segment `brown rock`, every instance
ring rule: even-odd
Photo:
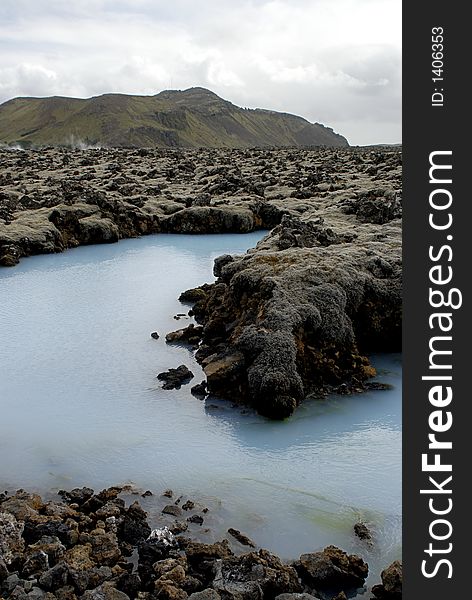
[[[243,545],[248,546],[254,548],[255,546],[254,542],[248,537],[240,532],[240,531],[233,528],[229,528],[228,533]]]
[[[295,566],[303,582],[315,589],[320,591],[324,590],[345,591],[358,588],[363,585],[368,574],[368,566],[358,555],[349,555],[345,552],[334,546],[329,546],[320,552],[301,555],[299,560]]]

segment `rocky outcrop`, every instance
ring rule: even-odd
[[[349,223],[337,222],[338,232],[321,221],[307,223],[295,217],[284,217],[281,223],[252,251],[243,256],[223,256],[216,260],[214,271],[218,279],[213,285],[204,287],[191,312],[203,327],[202,342],[196,355],[205,372],[209,391],[237,402],[250,404],[261,414],[274,418],[286,418],[306,396],[339,389],[343,393],[362,390],[366,381],[375,374],[367,356],[368,352],[399,350],[401,346],[401,265],[399,228],[383,229],[382,240],[378,240],[379,228],[371,225],[349,232]]]

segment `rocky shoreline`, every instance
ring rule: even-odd
[[[358,555],[349,555],[335,546],[301,555],[298,560],[286,563],[267,550],[257,548],[255,543],[239,531],[229,527],[227,538],[213,543],[205,543],[197,540],[192,528],[201,526],[209,509],[189,499],[175,498],[169,489],[162,495],[165,505],[162,509],[159,527],[151,529],[147,514],[138,501],[129,498],[138,491],[121,487],[112,487],[96,493],[89,487],[58,492],[62,499],[44,500],[39,495],[19,490],[14,494],[0,493],[0,598],[19,600],[125,600],[137,598],[141,600],[274,600],[343,600],[364,590],[369,567]],[[396,561],[380,574],[381,583],[374,586],[366,598],[392,600],[401,598],[402,580],[401,562]],[[141,494],[143,498],[154,495],[149,490]]]

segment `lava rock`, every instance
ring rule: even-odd
[[[187,384],[194,376],[192,372],[184,365],[180,365],[179,367],[175,368],[171,368],[166,372],[159,373],[157,377],[160,381],[164,381],[163,389],[169,390],[174,389],[179,389],[183,384]]]
[[[178,517],[182,515],[182,508],[174,504],[169,504],[171,505],[166,505],[162,510],[163,515],[164,514],[171,515],[175,517]]]
[[[119,535],[120,539],[133,545],[136,545],[139,541],[147,539],[151,533],[151,528],[147,521],[147,514],[141,507],[138,502],[133,502],[124,514]]]
[[[380,585],[373,586],[372,591],[373,595],[379,600],[400,600],[402,597],[402,563],[399,561],[395,561],[381,573],[382,584]]]
[[[191,393],[196,397],[201,399],[205,398],[208,394],[206,381],[203,381],[199,384],[197,384],[191,388]]]
[[[319,591],[332,591],[336,592],[356,589],[364,585],[365,580],[368,574],[368,566],[361,558],[356,555],[349,555],[345,552],[334,546],[329,546],[322,551],[300,555],[299,561],[294,565],[303,583]]]
[[[354,532],[357,537],[362,540],[364,540],[368,542],[372,542],[372,534],[368,527],[364,523],[360,522],[359,522],[354,525]]]
[[[203,331],[203,327],[199,326],[196,326],[192,323],[186,327],[177,331],[171,332],[166,335],[166,343],[173,343],[188,344],[193,345],[198,344],[201,338]]]
[[[238,530],[233,528],[229,528],[228,533],[233,537],[240,543],[243,545],[255,548],[255,544],[254,543],[250,538],[243,534]]]

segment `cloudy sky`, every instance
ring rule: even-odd
[[[39,96],[60,95],[87,97],[108,92],[154,94],[164,89],[183,89],[194,86],[208,87],[221,96],[240,106],[266,108],[294,113],[330,126],[347,137],[351,144],[396,143],[401,141],[401,0],[74,0],[0,0],[0,102],[18,96]]]

